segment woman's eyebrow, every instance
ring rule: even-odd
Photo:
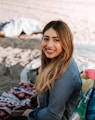
[[[57,36],[52,37],[54,38],[58,38],[59,40],[59,37]]]
[[[43,35],[43,37],[50,37],[47,35]]]
[[[58,36],[54,36],[51,38],[60,38]],[[43,37],[50,37],[48,35],[44,35]]]

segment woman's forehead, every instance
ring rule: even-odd
[[[59,37],[58,33],[56,32],[57,31],[52,28],[48,29],[43,35],[45,37],[51,36],[54,37]]]

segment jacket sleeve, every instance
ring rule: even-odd
[[[49,95],[49,103],[47,107],[36,109],[32,112],[29,115],[28,120],[61,120],[64,112],[66,103],[71,95],[73,91],[74,85],[73,75],[70,72],[70,74],[67,72],[65,72],[55,83],[52,89],[50,90]]]

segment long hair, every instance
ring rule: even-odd
[[[42,93],[46,91],[52,87],[53,87],[53,86],[55,82],[66,70],[69,65],[72,58],[73,52],[73,38],[72,33],[68,25],[64,22],[60,20],[56,21],[52,21],[47,24],[44,28],[42,33],[44,36],[44,34],[48,29],[53,28],[57,33],[58,34],[62,44],[63,50],[61,54],[62,55],[57,56],[52,62],[49,58],[48,59],[42,50],[41,59],[41,69],[40,73],[37,78],[36,84],[36,88],[37,92]]]

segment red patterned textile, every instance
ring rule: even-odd
[[[8,91],[2,93],[0,97],[0,120],[6,120],[11,114],[13,109],[15,109],[15,108],[27,105],[31,105],[30,101],[30,97],[32,97],[35,92],[35,86],[29,84],[23,83],[18,83],[17,85]]]

